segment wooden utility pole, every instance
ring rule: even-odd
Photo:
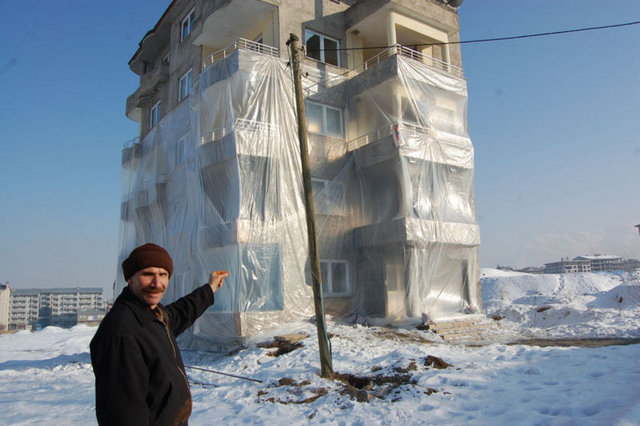
[[[307,228],[313,292],[320,354],[321,370],[321,376],[325,378],[333,378],[333,372],[329,340],[326,329],[323,305],[321,275],[317,241],[315,227],[315,217],[308,148],[307,127],[301,79],[301,73],[300,66],[301,62],[297,36],[291,33],[287,44],[290,48],[295,92],[295,97],[297,112],[298,132],[300,147]]]

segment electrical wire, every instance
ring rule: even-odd
[[[425,43],[412,45],[413,46],[427,46],[450,45],[455,45],[479,43],[503,41],[530,38],[581,32],[609,29],[636,25],[640,24],[640,21],[633,21],[624,23],[606,25],[565,30],[519,35],[480,39],[467,40],[444,42]],[[341,48],[329,49],[320,49],[308,50],[308,52],[331,51],[337,51],[341,50],[345,51],[354,50],[382,49],[394,47],[395,46],[372,46],[368,47]]]
[[[547,36],[581,32],[616,28],[636,25],[640,24],[639,20],[630,22],[591,27],[586,27],[574,29],[528,34],[521,35],[479,39],[444,42],[427,43],[411,45],[417,47],[447,45],[455,45],[479,43],[503,41],[530,38]],[[340,51],[367,50],[376,49],[381,50],[396,47],[387,45],[388,46],[376,46],[362,47],[346,48],[324,49],[307,49],[307,53],[325,51]],[[349,70],[342,74],[325,80],[329,81],[341,77],[353,71]],[[310,87],[318,86],[321,82],[318,82]]]
[[[556,35],[580,32],[599,30],[623,27],[640,24],[640,21],[634,21],[625,23],[607,25],[601,26],[580,28],[576,29],[564,30],[548,32],[529,34],[522,35],[501,37],[482,39],[441,43],[433,43],[436,44],[466,44],[488,42],[511,40]]]

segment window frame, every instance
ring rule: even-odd
[[[190,132],[189,132],[178,139],[176,143],[176,153],[175,162],[176,166],[180,165],[186,161],[186,150],[188,139],[190,136]]]
[[[319,260],[321,271],[324,264],[327,268],[327,282],[322,279],[323,296],[332,297],[347,297],[352,296],[352,291],[349,276],[349,261],[344,259],[321,259]],[[345,290],[342,292],[337,292],[333,291],[333,267],[337,264],[344,265],[345,275]]]
[[[309,128],[308,114],[307,117],[307,129],[310,133],[314,134],[318,134],[323,136],[340,138],[345,139],[344,118],[344,110],[339,108],[334,107],[329,105],[309,100],[305,100],[306,106],[305,104],[306,110],[310,108],[306,107],[309,105],[313,105],[321,107],[322,111],[322,118],[321,129],[317,132],[310,129]],[[340,124],[339,135],[329,134],[327,128],[327,110],[331,110],[339,112],[339,118]]]
[[[157,101],[149,110],[149,128],[153,128],[154,127],[158,124],[160,120],[161,109],[161,101]]]
[[[309,29],[305,29],[305,49],[309,39],[313,36],[318,36],[320,40],[319,59],[313,58],[315,57],[308,56],[308,49],[307,52],[307,57],[318,61],[327,64],[339,67],[341,67],[340,48],[340,40]],[[332,41],[336,43],[336,64],[331,63],[326,61],[325,49],[325,40]]]
[[[182,20],[181,19],[180,40],[181,42],[187,39],[191,33],[193,29],[193,24],[195,20],[195,8],[192,8],[189,13],[188,12]]]
[[[178,103],[179,103],[191,95],[193,91],[193,75],[192,68],[191,68],[186,72],[179,78],[178,85]],[[185,81],[188,79],[188,82]]]

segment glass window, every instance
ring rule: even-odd
[[[184,99],[189,96],[192,92],[193,85],[192,80],[193,82],[192,75],[192,71],[191,69],[181,77],[179,81],[179,85],[178,102],[182,101]]]
[[[323,294],[330,296],[344,296],[349,295],[350,291],[348,277],[348,263],[343,260],[320,260],[321,275]]]
[[[329,107],[325,107],[326,124],[325,127],[325,134],[329,136],[340,137],[343,135],[342,128],[342,112],[341,110]]]
[[[329,64],[337,66],[340,66],[339,51],[340,46],[338,40],[307,30],[305,33],[305,37],[306,53],[307,57]]]
[[[306,56],[315,60],[322,61],[320,40],[320,36],[307,31],[306,40]]]
[[[309,132],[334,137],[344,137],[343,126],[342,110],[337,108],[309,101],[307,101],[305,107],[307,119],[307,127]]]
[[[189,135],[187,134],[179,139],[176,146],[176,165],[178,165],[182,163],[185,159],[186,153],[187,139]]]
[[[195,19],[195,11],[192,9],[182,21],[181,26],[181,41],[182,41],[188,37],[192,30],[193,23]]]
[[[324,179],[314,178],[312,178],[312,190],[313,194],[317,194],[323,190],[329,181]]]
[[[324,58],[323,62],[334,65],[339,66],[338,41],[324,37],[323,40],[323,48]]]
[[[160,106],[161,104],[159,100],[150,110],[150,128],[154,127],[159,121],[160,117]]]
[[[345,262],[341,262],[337,263],[332,263],[332,275],[331,280],[333,293],[341,294],[346,293],[348,289],[347,282],[347,266]]]
[[[306,107],[307,125],[308,131],[314,133],[323,134],[323,113],[321,105],[309,102]]]

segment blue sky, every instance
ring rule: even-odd
[[[640,222],[640,25],[614,29],[508,41],[462,45],[463,63],[469,89],[468,129],[476,150],[476,209],[482,237],[481,267],[537,265],[583,254],[607,253],[640,259],[640,239],[634,225]],[[138,78],[127,66],[143,35],[154,26],[170,0],[80,0],[0,0],[0,145],[0,199],[2,210],[0,225],[0,281],[13,287],[94,286],[110,288],[116,273],[120,196],[120,153],[123,143],[138,135],[138,125],[125,117],[125,99],[138,88]],[[602,0],[468,0],[459,8],[462,40],[471,40],[606,25],[640,20],[640,2],[609,2]]]

